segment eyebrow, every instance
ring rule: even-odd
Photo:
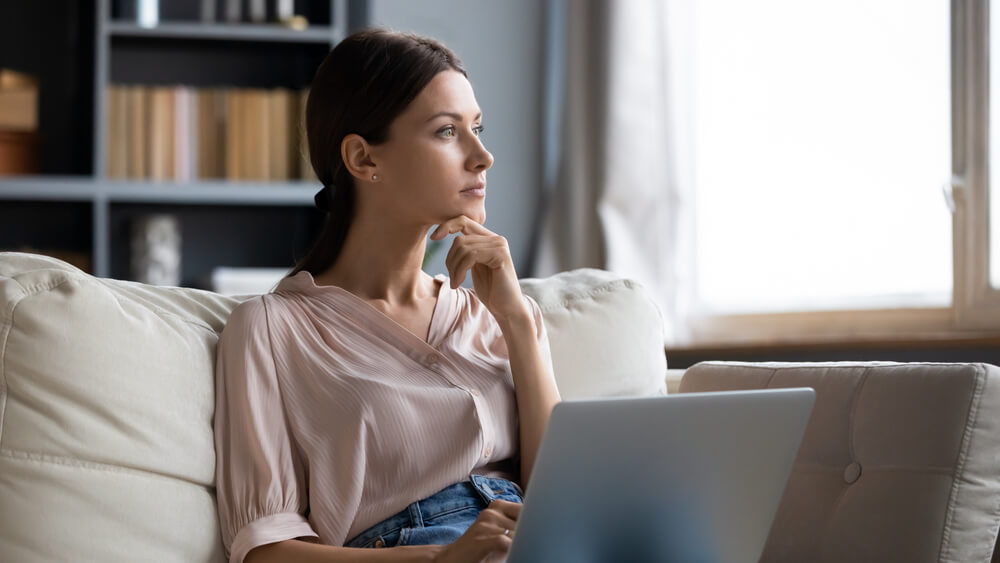
[[[442,111],[435,114],[429,117],[426,121],[429,122],[439,117],[445,116],[446,117],[450,117],[459,121],[463,119],[459,113],[446,111]],[[479,120],[482,116],[481,110],[473,119],[473,121]]]

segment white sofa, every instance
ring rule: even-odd
[[[198,563],[224,561],[214,499],[213,396],[214,346],[232,308],[241,300],[194,289],[165,288],[92,277],[58,260],[34,255],[0,252],[0,562],[87,561],[110,563],[141,561]],[[700,364],[684,372],[666,372],[660,316],[639,285],[602,271],[580,270],[540,280],[522,280],[522,288],[540,303],[548,330],[557,382],[564,398],[663,394],[667,386],[680,392],[807,385],[817,390],[816,406],[761,561],[768,563],[838,562],[989,562],[1000,525],[1000,368],[981,364]]]
[[[95,278],[51,257],[0,252],[0,562],[67,561],[121,562],[146,561],[187,563],[224,561],[214,498],[214,454],[212,428],[214,404],[214,347],[230,312],[241,299],[190,289],[156,287],[130,282]],[[524,291],[537,299],[545,317],[559,388],[564,397],[665,394],[665,369],[659,314],[638,285],[601,271],[582,270],[542,280],[523,280]]]

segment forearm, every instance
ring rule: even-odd
[[[521,484],[526,490],[542,438],[553,407],[561,400],[553,375],[541,353],[533,317],[528,313],[502,321],[501,327],[508,350],[511,370],[514,382],[520,425]]]
[[[297,540],[288,540],[258,547],[250,551],[244,561],[246,563],[284,563],[290,561],[301,563],[422,563],[433,561],[436,555],[443,547],[438,545],[418,546],[407,546],[372,549],[337,547]]]

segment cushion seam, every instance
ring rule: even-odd
[[[860,380],[852,396],[848,422],[848,449],[849,457],[853,462],[857,463],[857,457],[855,449],[855,423],[857,407],[864,386],[867,381],[869,372],[872,367],[867,367],[861,372]],[[850,487],[842,485],[830,513],[834,514],[838,513]],[[829,518],[826,523],[821,538],[821,545],[826,545],[830,539],[830,531],[833,519]]]
[[[19,281],[12,277],[4,277],[17,285],[22,291],[21,295],[11,301],[8,308],[5,312],[3,325],[0,329],[0,338],[2,338],[2,342],[0,342],[0,447],[2,447],[3,439],[3,432],[5,425],[6,406],[8,397],[8,391],[6,368],[6,358],[7,347],[10,331],[13,325],[13,316],[15,308],[25,296],[24,287]]]
[[[953,368],[966,367],[973,364],[958,362],[908,362],[862,361],[846,361],[816,362],[802,361],[776,362],[764,361],[758,362],[736,361],[708,360],[704,363],[719,364],[724,366],[782,370],[793,369],[801,369],[805,367],[823,367],[829,369],[840,369],[863,368],[868,369],[875,367],[886,369],[892,369],[907,368],[916,366],[939,367],[949,367]]]
[[[124,474],[145,477],[150,479],[165,480],[185,483],[203,488],[207,490],[214,490],[214,486],[202,483],[189,479],[152,471],[93,461],[64,456],[53,455],[0,448],[0,457],[16,461],[29,462],[66,467],[110,474]]]
[[[606,293],[624,286],[629,288],[633,288],[637,285],[630,280],[624,279],[619,279],[610,281],[602,285],[589,289],[584,292],[574,292],[563,296],[558,303],[544,304],[538,303],[540,308],[543,312],[548,311],[555,310],[566,307],[569,303],[585,299],[591,298],[599,294]]]
[[[954,473],[953,480],[947,506],[938,560],[942,561],[951,554],[951,533],[960,486],[961,476],[964,470],[967,459],[967,455],[973,429],[977,419],[979,403],[981,399],[986,380],[985,372],[980,372],[975,379],[976,383],[970,403]],[[977,371],[982,370],[981,366],[977,366]]]
[[[99,278],[93,278],[110,296],[121,308],[123,300],[133,304],[142,306],[160,317],[167,317],[216,333],[218,332],[210,326],[197,320],[186,318],[156,306],[143,305],[134,299],[126,295],[120,295]],[[83,280],[67,277],[26,286],[14,278],[10,278],[27,292],[22,298],[36,295],[40,293],[54,290],[67,283],[79,284]]]
[[[766,388],[770,389],[778,371],[777,369],[772,369],[770,374],[764,386]]]
[[[992,512],[993,520],[993,524],[992,529],[997,531],[1000,526],[1000,500],[999,498]],[[997,541],[997,534],[992,534],[989,540],[986,548],[991,557],[991,561],[994,553]],[[989,370],[988,366],[981,363],[976,364],[977,368],[983,372],[984,385],[985,387],[985,382],[989,377]],[[977,407],[977,415],[978,413],[978,405]]]
[[[209,326],[196,320],[188,319],[174,313],[165,310],[157,306],[145,306],[153,313],[161,317],[169,317],[191,325],[205,329],[213,333],[217,332]],[[114,291],[102,282],[101,285],[119,305],[121,308],[123,300],[128,302],[134,305],[138,305],[142,306],[138,301],[127,295],[121,295]]]
[[[871,367],[866,367],[862,372],[858,386],[852,398],[852,402],[849,417],[849,427],[850,431],[849,440],[849,454],[852,462],[857,462],[856,441],[856,422],[858,405],[861,395],[869,377]]]

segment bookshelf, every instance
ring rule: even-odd
[[[203,287],[214,266],[288,267],[305,252],[322,224],[322,213],[314,209],[312,197],[319,187],[315,180],[281,179],[253,181],[195,178],[187,181],[112,177],[108,173],[108,93],[111,86],[284,89],[295,91],[306,88],[316,67],[329,50],[348,33],[348,0],[296,0],[295,6],[311,20],[305,29],[295,30],[276,23],[249,23],[203,22],[197,19],[202,0],[161,0],[160,22],[152,27],[143,27],[121,15],[125,1],[93,0],[93,60],[86,79],[92,82],[92,132],[75,141],[91,146],[91,172],[77,175],[0,176],[0,250],[66,251],[86,256],[87,269],[101,277],[129,278],[129,226],[142,215],[165,213],[177,218],[182,236],[182,285]]]

